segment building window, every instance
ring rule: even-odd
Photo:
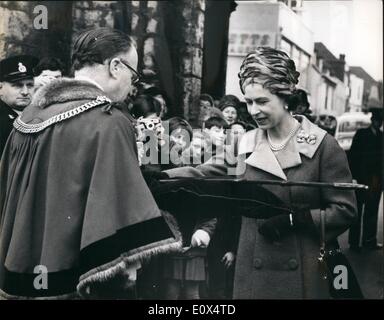
[[[284,39],[281,39],[280,44],[280,50],[284,51],[286,53],[290,56],[291,56],[291,53],[292,47],[290,43]]]
[[[298,67],[300,67],[300,52],[297,48],[296,46],[292,46],[292,52],[291,59],[296,63],[294,64]]]

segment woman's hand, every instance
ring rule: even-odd
[[[192,235],[191,242],[191,247],[200,247],[205,248],[209,245],[210,239],[210,238],[209,234],[205,231],[201,229],[199,229]]]
[[[258,229],[259,233],[272,242],[279,241],[281,240],[281,238],[290,232],[292,228],[289,215],[285,214],[281,214],[270,218],[263,222]]]
[[[233,264],[235,260],[235,254],[232,252],[227,252],[223,257],[221,261],[222,262],[224,263],[226,268],[229,269]]]
[[[295,211],[291,214],[283,214],[272,217],[263,222],[259,228],[258,232],[272,242],[276,241],[280,241],[285,235],[294,230],[311,230],[314,225],[310,212],[310,210],[306,207],[295,208]]]

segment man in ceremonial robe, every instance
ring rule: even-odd
[[[142,262],[156,254],[178,251],[181,245],[172,221],[160,212],[143,178],[139,168],[134,130],[130,121],[113,103],[123,101],[138,79],[137,68],[138,59],[133,41],[124,33],[106,28],[82,32],[75,41],[72,56],[74,79],[59,79],[51,82],[37,91],[32,102],[16,120],[4,151],[0,170],[0,295],[4,298],[44,298],[65,299],[80,298],[127,298],[129,290],[135,284],[136,272]]]

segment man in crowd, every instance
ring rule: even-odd
[[[82,32],[74,42],[72,57],[73,79],[64,78],[51,81],[36,92],[32,102],[15,122],[3,155],[0,172],[0,296],[7,298],[47,298],[68,299],[81,297],[86,298],[133,298],[136,273],[142,262],[155,255],[179,250],[181,245],[173,228],[172,220],[159,210],[144,180],[139,168],[134,130],[130,121],[118,107],[120,102],[126,98],[138,78],[137,68],[138,58],[134,43],[128,35],[105,27]]]
[[[381,249],[382,245],[377,243],[377,237],[376,239],[379,204],[383,186],[382,175],[382,166],[383,118],[383,110],[374,108],[370,110],[372,114],[371,120],[372,122],[370,127],[358,130],[354,136],[349,156],[351,170],[353,177],[359,183],[368,185],[369,189],[366,191],[360,191],[357,195],[359,213],[357,222],[350,228],[349,239],[349,243],[352,250],[359,251],[360,233],[361,222],[363,224],[362,231],[362,244],[364,248],[371,249]]]
[[[34,90],[33,69],[38,61],[38,59],[32,56],[24,55],[22,56],[13,56],[0,61],[0,158],[9,135],[13,127],[13,122],[24,109],[24,108],[30,104]]]

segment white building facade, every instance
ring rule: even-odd
[[[239,87],[238,74],[242,61],[247,54],[259,46],[268,46],[282,50],[288,53],[295,62],[297,68],[300,73],[299,84],[299,88],[309,91],[309,75],[314,44],[313,39],[313,34],[303,22],[300,16],[283,3],[279,2],[247,1],[238,1],[236,11],[233,12],[230,19],[229,34],[229,40],[226,83],[226,94],[233,94],[243,100],[243,96]]]

